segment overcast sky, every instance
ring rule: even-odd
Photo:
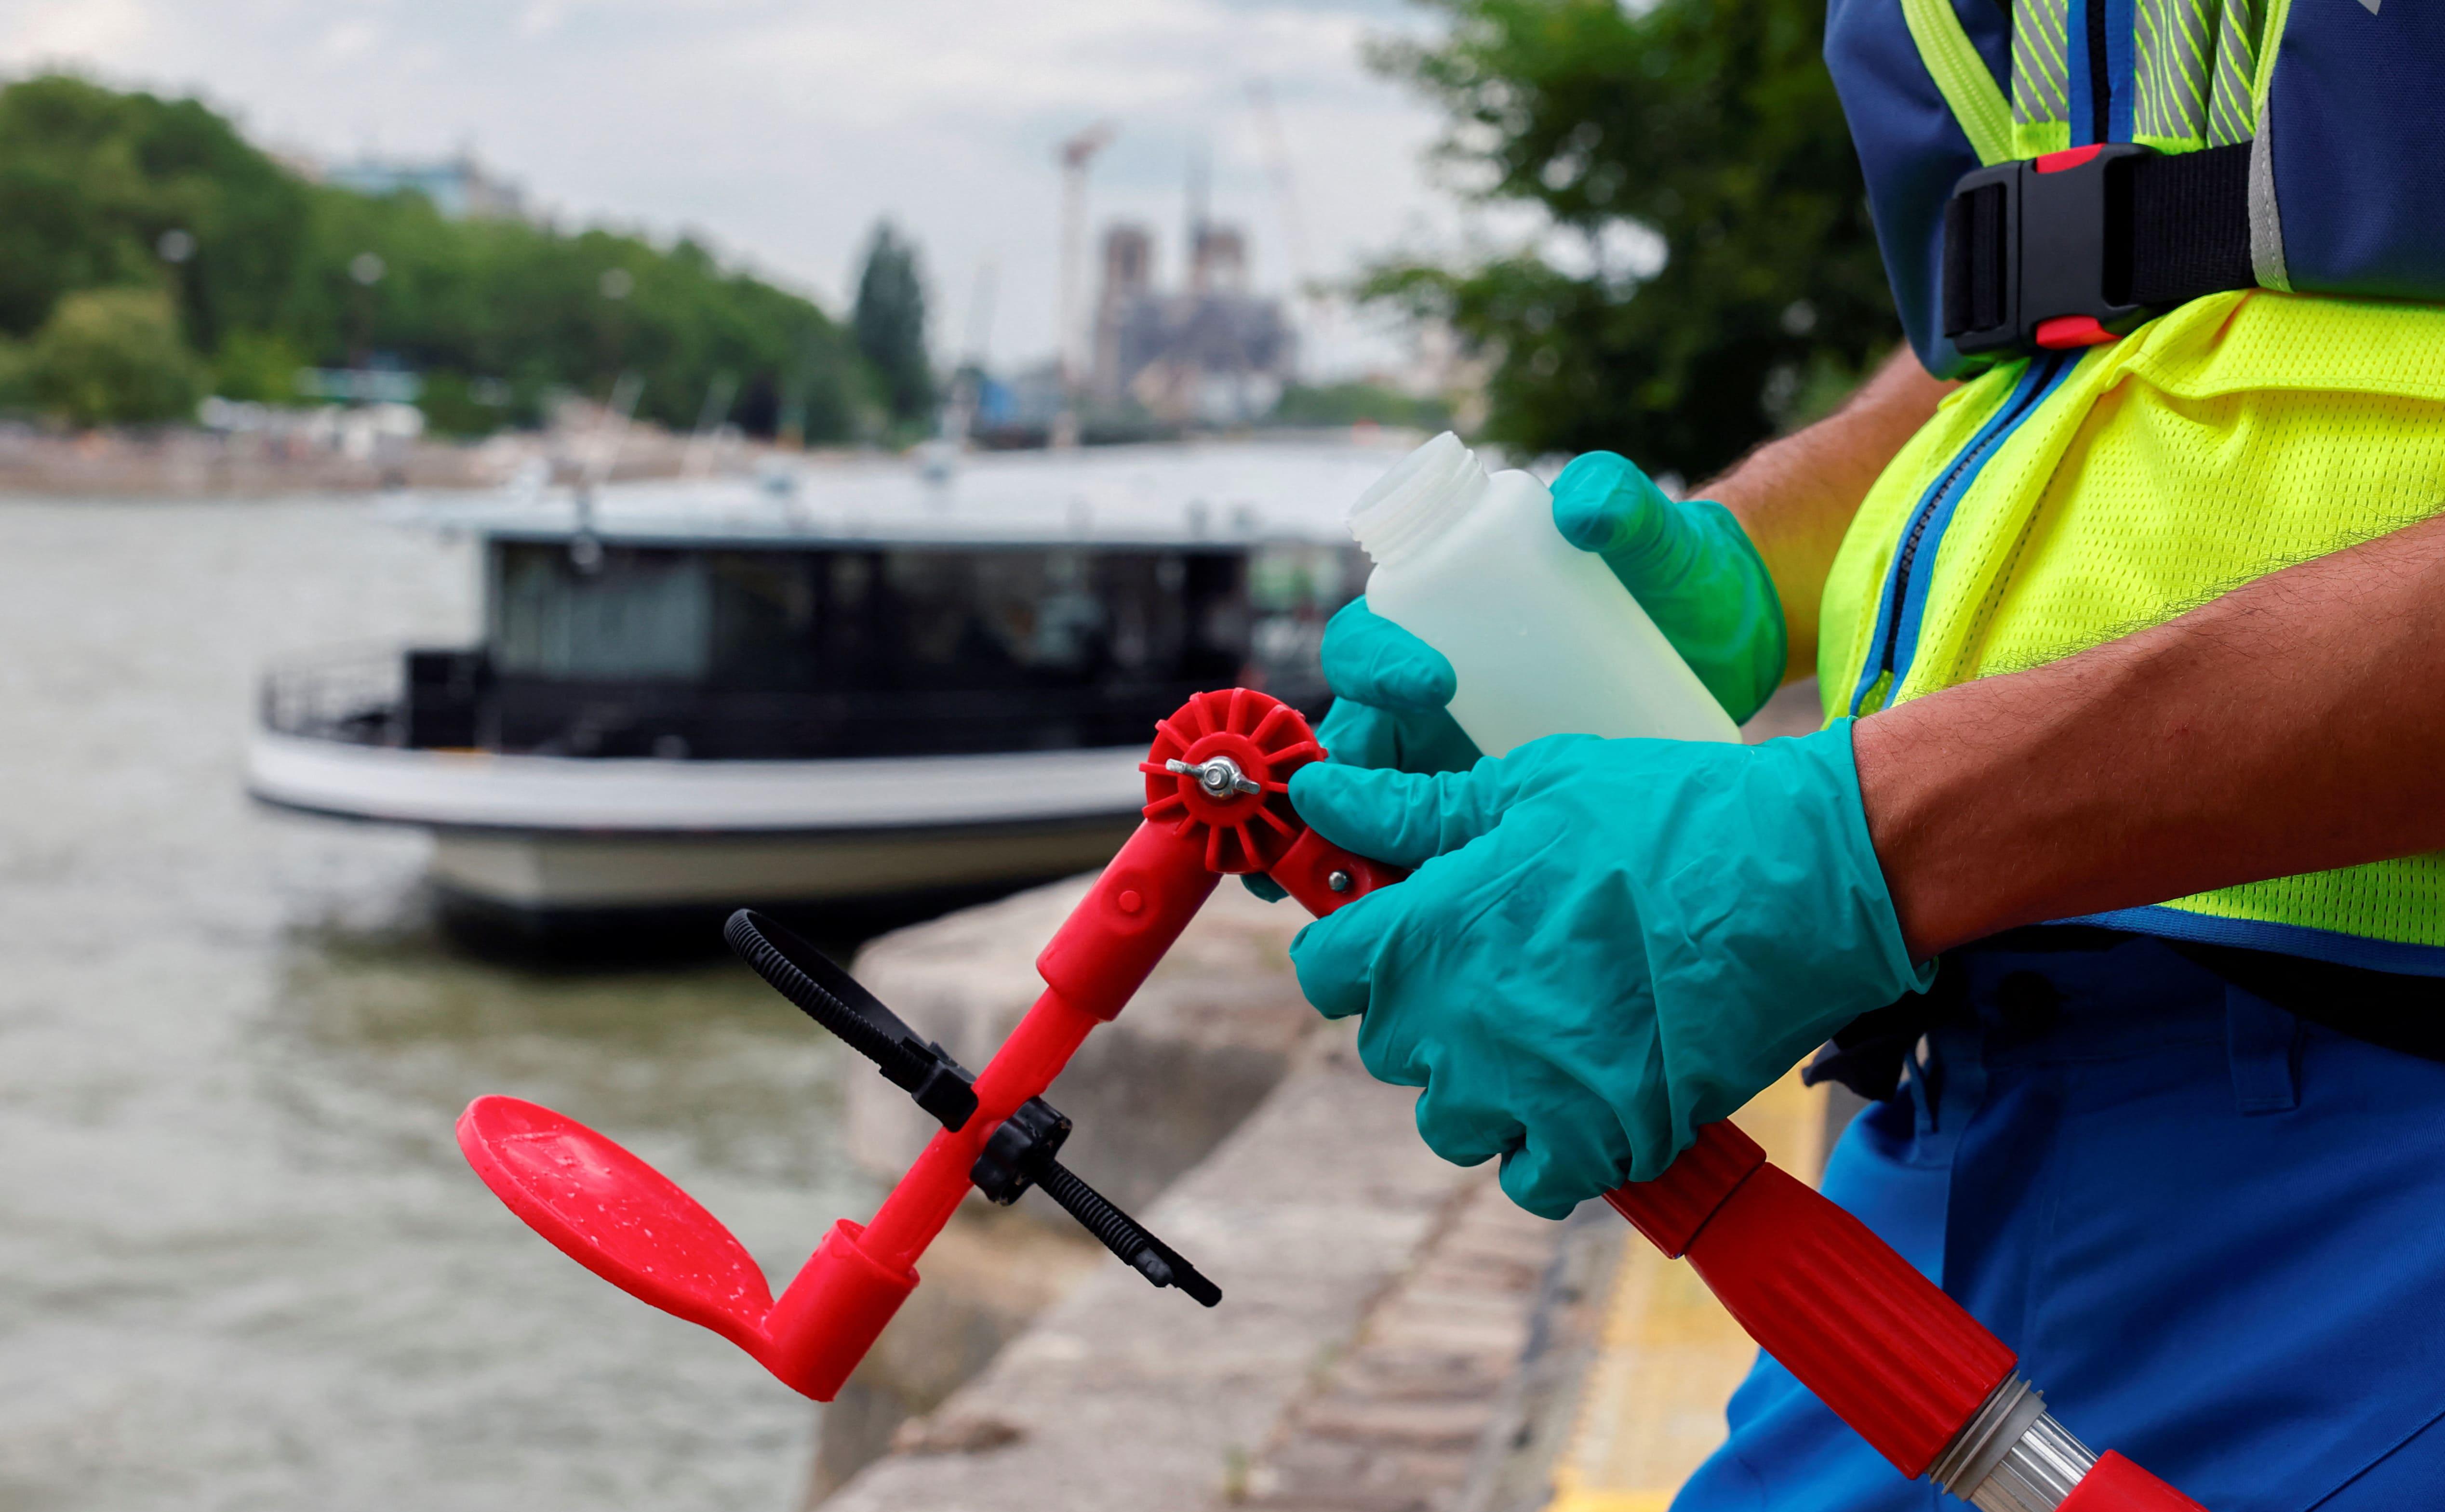
[[[894,217],[921,242],[934,296],[936,344],[947,356],[964,345],[980,267],[995,270],[988,353],[1001,366],[1049,354],[1054,344],[1060,140],[1100,119],[1120,130],[1091,179],[1093,223],[1127,215],[1156,227],[1159,278],[1177,278],[1187,163],[1210,157],[1214,213],[1249,228],[1260,288],[1342,274],[1392,246],[1455,245],[1466,227],[1423,160],[1438,120],[1426,104],[1364,67],[1365,38],[1431,26],[1431,13],[1393,0],[0,0],[0,67],[66,64],[109,82],[199,94],[237,115],[256,140],[320,158],[436,155],[465,146],[564,216],[612,221],[666,236],[687,229],[839,308],[864,237],[877,215]],[[1272,95],[1311,266],[1295,271],[1252,82]],[[1381,361],[1390,347],[1340,320],[1310,337],[1311,372]]]

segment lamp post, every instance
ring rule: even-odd
[[[354,296],[356,337],[351,361],[352,366],[362,371],[371,367],[370,339],[372,319],[372,289],[386,276],[386,261],[377,252],[366,250],[351,258],[347,266],[348,276],[357,287],[359,292]]]

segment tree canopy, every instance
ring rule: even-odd
[[[922,274],[916,249],[887,220],[878,222],[870,235],[857,287],[850,323],[857,347],[876,376],[887,411],[896,422],[920,421],[931,416],[937,396],[925,337],[926,312]]]
[[[1426,0],[1451,17],[1443,40],[1380,46],[1377,65],[1422,87],[1449,117],[1440,155],[1471,195],[1540,207],[1554,226],[1544,247],[1458,266],[1409,262],[1376,269],[1367,292],[1450,321],[1461,335],[1497,359],[1489,381],[1487,436],[1531,452],[1617,449],[1651,468],[1701,477],[1826,403],[1900,336],[1867,213],[1863,180],[1820,53],[1824,0],[1665,0],[1636,8],[1610,0]]]
[[[176,316],[167,298],[156,289],[123,288],[78,290],[65,295],[22,355],[15,377],[35,403],[78,424],[176,420],[190,414],[204,389],[201,365],[180,341]]]
[[[314,182],[249,143],[228,121],[198,102],[114,90],[57,74],[0,88],[0,341],[22,344],[0,367],[25,375],[51,322],[69,316],[72,296],[90,290],[147,290],[168,303],[176,340],[230,397],[283,399],[297,365],[345,366],[374,357],[422,372],[440,394],[463,399],[471,381],[491,380],[510,397],[503,418],[528,415],[552,390],[605,395],[624,370],[644,378],[640,413],[678,427],[692,424],[718,380],[744,396],[738,418],[768,429],[795,422],[811,439],[846,438],[857,430],[860,397],[876,386],[843,330],[812,302],[728,265],[694,239],[665,245],[596,228],[572,233],[514,219],[449,219],[414,191],[376,196]],[[57,410],[20,377],[17,397]],[[102,418],[150,418],[150,401]],[[126,305],[112,329],[134,332]]]

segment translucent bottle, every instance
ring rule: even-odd
[[[1599,557],[1573,547],[1553,525],[1549,490],[1524,471],[1488,475],[1472,451],[1447,431],[1416,449],[1358,498],[1348,518],[1353,535],[1374,563],[1366,589],[1370,607],[1444,653],[1458,675],[1450,714],[1483,752],[1496,756],[1537,737],[1562,733],[1734,741],[1738,728]]]

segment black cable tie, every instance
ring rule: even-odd
[[[1155,1287],[1174,1286],[1206,1308],[1217,1306],[1222,1292],[1177,1252],[1162,1242],[1056,1160],[1048,1164],[1037,1185],[1117,1257],[1146,1277]]]
[[[954,1131],[963,1127],[978,1106],[971,1075],[938,1045],[923,1039],[849,974],[799,937],[762,915],[740,908],[725,923],[724,938],[737,954],[769,984],[817,1023],[878,1067],[885,1078],[907,1092],[922,1110]]]

